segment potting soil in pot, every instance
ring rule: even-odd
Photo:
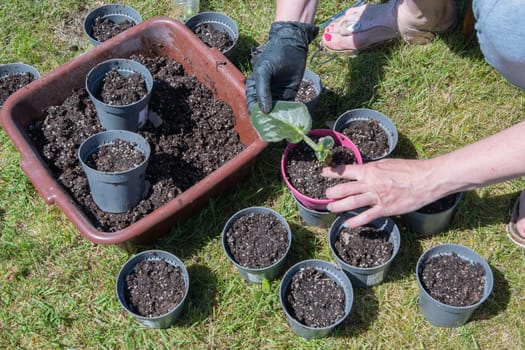
[[[317,92],[314,85],[311,81],[306,80],[302,80],[300,84],[299,89],[296,96],[295,101],[299,102],[306,103],[312,100],[317,96]]]
[[[171,311],[180,303],[184,296],[187,286],[185,285],[183,273],[180,267],[170,264],[163,259],[159,260],[143,260],[136,264],[132,272],[126,276],[125,283],[125,296],[130,307],[135,313],[145,317],[154,317],[163,315]]]
[[[11,74],[0,78],[0,107],[6,101],[9,96],[18,90],[35,80],[35,77],[32,73],[26,72],[25,73]]]
[[[427,292],[435,299],[445,304],[459,307],[473,305],[483,298],[485,285],[485,270],[480,263],[473,263],[460,257],[455,253],[438,255],[425,260],[420,276],[422,284]]]
[[[134,22],[126,20],[120,23],[116,23],[108,18],[97,17],[94,22],[92,28],[92,35],[98,42],[103,42],[113,37],[134,26]]]
[[[144,160],[145,156],[143,152],[136,150],[134,143],[120,139],[116,139],[114,143],[110,145],[106,145],[99,147],[97,151],[91,154],[87,159],[86,164],[93,169],[104,172],[123,172],[134,168],[141,164]]]
[[[261,268],[271,266],[282,258],[287,251],[288,243],[287,228],[271,213],[251,213],[251,214],[239,217],[233,224],[226,233],[227,243],[231,253],[237,263],[242,266],[250,268]]]
[[[338,179],[328,178],[321,175],[322,169],[327,166],[334,167],[338,165],[349,164],[354,164],[356,161],[354,153],[349,149],[342,146],[335,146],[332,151],[331,161],[328,166],[318,161],[312,148],[307,145],[303,140],[289,152],[286,165],[286,172],[289,182],[301,193],[312,198],[321,199],[326,198],[326,189],[340,183],[348,181],[344,179]],[[320,137],[311,136],[311,139],[317,142]]]
[[[101,211],[92,200],[87,180],[78,160],[77,151],[81,143],[88,137],[103,130],[98,119],[95,107],[84,89],[75,90],[61,105],[52,106],[47,109],[45,119],[30,126],[30,134],[37,148],[50,168],[81,209],[97,229],[106,232],[115,232],[132,224],[171,200],[204,178],[241,152],[245,147],[240,141],[234,126],[235,118],[231,107],[213,97],[212,92],[193,76],[186,75],[181,64],[170,58],[154,56],[155,57],[133,56],[131,58],[145,65],[154,77],[154,85],[149,105],[149,115],[156,115],[161,121],[160,127],[156,127],[149,121],[139,132],[151,145],[152,153],[146,173],[146,179],[151,185],[148,195],[129,212],[114,214]]]
[[[389,260],[393,253],[394,247],[393,243],[389,241],[389,234],[381,229],[369,226],[349,228],[343,228],[335,240],[334,245],[335,250],[340,258],[347,263],[353,266],[361,268],[369,268],[382,265]]]
[[[307,326],[319,328],[322,327],[328,327],[344,316],[345,312],[345,296],[344,289],[324,272],[311,267],[307,267],[298,271],[294,276],[288,289],[286,299],[287,307],[291,315],[299,322]]]
[[[352,140],[359,150],[362,156],[370,159],[373,158],[378,158],[388,153],[389,149],[388,136],[385,131],[376,120],[360,120],[351,123],[341,131],[345,135]]]
[[[223,52],[227,51],[231,47],[234,45],[233,41],[227,32],[218,30],[211,25],[207,23],[201,23],[195,27],[194,32],[197,36],[202,41],[209,47],[216,48]]]
[[[108,105],[119,105],[119,106],[131,104],[140,100],[148,93],[144,77],[139,73],[133,73],[125,77],[119,73],[117,69],[113,68],[105,75],[98,99]]]

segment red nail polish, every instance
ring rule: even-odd
[[[323,37],[324,37],[325,41],[331,41],[331,35],[327,33],[325,33]]]
[[[330,31],[330,27],[326,27],[325,30],[326,33],[329,33]]]

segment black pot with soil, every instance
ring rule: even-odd
[[[318,338],[326,336],[345,320],[351,311],[354,297],[351,281],[345,273],[334,264],[321,260],[312,259],[302,261],[291,267],[283,276],[280,286],[280,302],[290,326],[297,335],[306,338]]]
[[[369,287],[382,283],[387,276],[390,266],[397,255],[399,251],[401,238],[399,229],[395,223],[391,218],[379,218],[364,226],[353,228],[347,228],[343,226],[344,222],[351,217],[358,214],[355,212],[348,212],[339,216],[334,222],[329,231],[329,246],[339,265],[347,273],[355,287]]]
[[[110,4],[101,6],[90,11],[84,20],[83,25],[84,32],[93,46],[97,46],[106,41],[142,22],[141,16],[136,10],[129,6],[116,4]]]
[[[430,249],[422,254],[417,263],[416,274],[419,290],[419,307],[426,319],[435,326],[448,327],[457,327],[466,323],[474,312],[491,294],[494,281],[493,273],[488,263],[478,253],[467,247],[456,244],[441,244]]]
[[[415,211],[402,215],[402,220],[404,223],[410,230],[423,237],[434,235],[445,231],[449,228],[454,212],[460,201],[463,195],[462,191],[457,193],[451,194],[437,200]]]
[[[264,279],[269,280],[273,279],[279,274],[288,254],[291,244],[292,237],[289,225],[281,215],[272,209],[261,207],[249,207],[235,213],[226,223],[223,229],[222,236],[223,248],[227,256],[237,269],[241,276],[251,283],[261,283]]]
[[[304,103],[307,107],[310,114],[313,115],[314,110],[319,100],[319,97],[322,91],[323,87],[321,79],[318,74],[313,71],[309,69],[305,69],[302,80],[299,87],[295,100],[296,101]]]
[[[149,328],[168,328],[180,317],[184,307],[189,288],[189,276],[185,265],[174,255],[166,251],[158,250],[147,250],[135,255],[124,264],[118,274],[116,282],[116,293],[121,306],[140,323]]]
[[[340,132],[352,140],[361,153],[364,162],[379,160],[388,156],[392,153],[396,146],[398,141],[398,134],[397,129],[391,119],[379,111],[365,108],[360,108],[347,111],[340,115],[333,126],[333,130]]]
[[[193,31],[198,38],[207,46],[218,50],[228,58],[233,58],[239,37],[239,30],[236,22],[230,17],[223,13],[210,11],[211,12],[200,12],[188,19],[185,23],[188,28]]]
[[[95,204],[102,210],[109,213],[121,213],[130,211],[145,197],[147,189],[145,177],[151,153],[150,145],[141,135],[123,130],[109,130],[92,135],[81,144],[78,150],[78,157],[87,178],[92,198]]]
[[[0,109],[10,95],[23,88],[40,77],[40,74],[36,68],[30,65],[22,63],[11,63],[0,65]]]

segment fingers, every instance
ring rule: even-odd
[[[332,212],[341,212],[355,210],[361,208],[375,205],[377,201],[374,195],[371,192],[367,192],[349,196],[335,201],[328,204],[327,209]]]
[[[269,113],[272,109],[272,99],[271,86],[272,72],[271,67],[264,62],[260,62],[262,63],[255,69],[256,81],[255,80],[256,95],[261,111],[265,113]]]
[[[368,187],[366,184],[360,183],[354,181],[350,181],[328,188],[326,191],[326,197],[330,199],[337,199],[364,193],[366,193]]]
[[[333,178],[342,178],[350,180],[358,180],[361,173],[363,165],[341,165],[334,168],[327,167],[322,169],[322,176]]]
[[[246,82],[246,91],[245,89],[246,101],[248,110],[250,113],[257,100],[257,94],[255,86],[255,80],[256,78],[254,73],[251,73]]]
[[[344,226],[351,228],[363,226],[375,220],[384,216],[379,208],[375,207],[372,207],[345,221]]]

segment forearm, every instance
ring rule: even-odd
[[[276,6],[275,21],[291,21],[309,23],[313,23],[314,21],[316,11],[318,2],[317,0],[277,0]]]
[[[439,196],[460,191],[465,191],[473,189],[525,175],[525,122],[521,122],[496,134],[439,157],[434,158],[429,161],[432,170],[431,183],[435,183],[432,190]]]

